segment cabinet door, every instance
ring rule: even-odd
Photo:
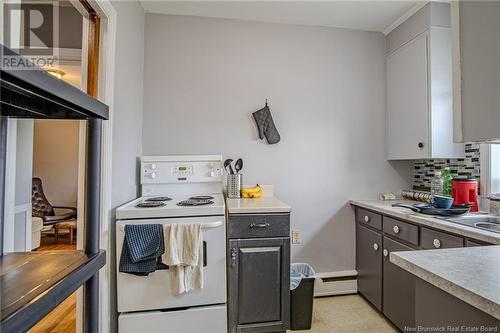
[[[397,251],[409,251],[413,249],[394,240],[384,237],[383,262],[383,313],[399,328],[404,332],[406,327],[414,327],[415,319],[414,320],[415,310],[415,283],[414,276],[393,264],[389,260],[389,253]]]
[[[356,266],[358,274],[358,291],[379,310],[382,310],[382,236],[378,233],[359,224],[357,224],[356,243]]]
[[[499,92],[500,82],[500,45],[498,35],[500,28],[500,1],[451,1],[453,38],[454,46],[453,62],[454,126],[454,134],[456,141],[462,142],[500,139],[500,96]]]
[[[286,330],[289,324],[289,286],[290,264],[290,238],[263,238],[261,239],[235,239],[229,241],[228,254],[228,287],[229,291],[228,304],[229,327],[231,332],[273,332]]]
[[[386,61],[387,79],[387,133],[388,159],[416,159],[430,157],[430,145],[428,87],[428,59],[427,34],[422,34],[398,49],[388,56]]]

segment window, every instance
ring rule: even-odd
[[[490,193],[500,193],[500,144],[490,144],[490,161],[489,165],[490,169],[490,176],[489,183]]]

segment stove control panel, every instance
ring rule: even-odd
[[[141,161],[141,184],[158,184],[187,183],[222,182],[222,161],[217,160],[195,161],[159,161]]]
[[[193,166],[191,165],[183,164],[181,165],[176,165],[173,167],[172,168],[172,175],[181,177],[184,176],[192,176],[193,174]]]

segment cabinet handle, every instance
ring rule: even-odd
[[[379,247],[380,246],[376,243],[374,243],[373,246],[374,251],[378,251]]]
[[[433,242],[434,247],[438,249],[441,248],[441,243],[439,239],[434,239]]]
[[[261,223],[255,224],[257,223],[252,223],[249,225],[251,229],[252,228],[265,228],[269,227],[269,223],[265,222],[267,223]]]
[[[364,220],[367,224],[370,220],[370,217],[366,215],[364,216]]]
[[[400,230],[399,226],[395,225],[393,228],[393,232],[396,234],[397,234],[401,231]]]
[[[231,253],[231,267],[235,268],[234,267],[236,266],[237,250],[236,248],[232,248]]]
[[[383,252],[383,256],[386,257],[387,257],[389,253],[387,249],[384,249]]]
[[[419,142],[418,144],[418,148],[423,149],[424,147],[424,143],[423,142]]]

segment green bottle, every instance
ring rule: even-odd
[[[443,195],[448,197],[452,197],[452,183],[453,177],[451,171],[449,167],[445,167],[445,168],[442,174],[443,180]]]

